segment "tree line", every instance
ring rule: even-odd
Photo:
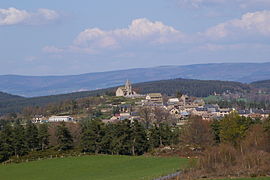
[[[141,155],[155,148],[162,146],[166,146],[178,143],[178,137],[179,133],[177,128],[167,123],[153,124],[147,128],[144,123],[137,120],[132,121],[128,120],[124,120],[116,123],[112,123],[104,124],[101,120],[90,118],[86,118],[79,123],[76,127],[80,135],[76,136],[72,133],[71,129],[66,126],[70,123],[61,122],[54,126],[51,124],[34,124],[29,121],[25,124],[21,124],[18,120],[14,123],[6,122],[1,122],[0,137],[0,162],[6,161],[12,157],[20,157],[37,151],[40,152],[45,151],[49,149],[55,151],[67,151],[71,150],[86,153],[128,155]],[[55,136],[56,143],[50,142],[52,138],[51,136]],[[55,134],[50,130],[55,127]]]

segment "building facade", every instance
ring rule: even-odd
[[[136,95],[136,92],[132,90],[132,86],[130,81],[127,80],[125,84],[125,86],[121,87],[119,87],[116,91],[116,96],[121,97],[131,97]]]
[[[69,116],[51,116],[48,120],[48,122],[71,122],[75,120],[71,117]]]

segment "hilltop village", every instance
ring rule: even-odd
[[[95,116],[97,116],[105,123],[111,122],[112,123],[127,119],[130,120],[138,120],[145,119],[146,111],[150,112],[147,115],[150,120],[154,120],[156,115],[155,112],[158,112],[167,118],[171,119],[177,125],[184,125],[190,116],[200,116],[204,120],[220,119],[234,111],[238,112],[239,115],[252,118],[252,119],[269,117],[270,111],[261,109],[251,109],[247,110],[237,109],[233,107],[227,108],[220,108],[218,104],[206,104],[203,98],[194,97],[179,93],[174,96],[169,96],[156,92],[145,94],[139,94],[133,90],[131,82],[127,80],[124,86],[117,88],[114,96],[110,97],[102,96],[99,98],[104,100],[100,103],[97,103],[91,110],[95,110]],[[46,117],[44,114],[36,114],[32,120],[33,123],[54,122],[76,122],[84,117],[75,113],[70,114],[66,113],[62,115],[58,113]],[[85,110],[89,110],[88,106]]]
[[[89,96],[74,100],[71,99],[42,107],[34,106],[25,108],[22,113],[10,113],[0,119],[0,163],[19,163],[31,160],[49,159],[62,157],[96,155],[116,155],[143,156],[147,158],[152,156],[171,157],[177,156],[188,159],[198,159],[191,169],[182,174],[180,179],[191,179],[184,176],[197,178],[206,177],[245,176],[260,176],[269,173],[270,146],[269,142],[270,132],[270,122],[269,111],[260,108],[259,104],[251,104],[254,108],[247,108],[241,105],[243,97],[239,94],[233,94],[228,91],[223,93],[201,98],[191,96],[177,92],[171,96],[155,91],[148,93],[140,93],[140,89],[133,88],[130,81],[126,81],[124,86],[105,92],[101,95]],[[214,98],[221,99],[218,103],[210,103]],[[237,97],[236,104],[229,97]],[[230,163],[231,170],[224,171]],[[230,101],[222,100],[227,97]],[[250,162],[256,162],[251,166]]]

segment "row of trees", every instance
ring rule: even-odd
[[[6,123],[2,124],[0,134],[0,162],[3,161],[7,160],[12,156],[21,156],[26,155],[29,151],[42,150],[46,149],[47,148],[49,144],[49,140],[48,127],[46,124],[42,124],[38,127],[30,122],[30,121],[25,125],[24,126],[18,121],[13,124],[9,123]]]
[[[0,130],[0,161],[6,161],[12,156],[20,157],[30,153],[33,151],[43,151],[47,149],[58,151],[62,151],[73,150],[82,152],[93,153],[131,155],[141,155],[150,150],[157,147],[170,145],[178,143],[179,129],[172,126],[167,123],[152,124],[148,126],[144,123],[136,120],[132,122],[129,120],[125,120],[115,123],[104,124],[100,120],[88,118],[81,121],[79,126],[75,126],[80,136],[76,136],[67,123],[53,124],[41,124],[37,125],[29,122],[23,126],[18,120],[16,123],[3,123]],[[56,143],[52,142],[55,137]]]
[[[85,152],[103,153],[110,154],[136,155],[141,155],[150,150],[157,147],[170,145],[178,143],[178,136],[179,134],[178,129],[171,126],[166,123],[156,124],[152,124],[151,127],[147,127],[144,123],[140,123],[140,122],[136,120],[132,122],[128,120],[121,121],[115,124],[109,124],[103,125],[100,121],[96,120],[85,120],[82,124],[82,137],[81,141],[82,149]]]

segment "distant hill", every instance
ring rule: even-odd
[[[260,81],[252,82],[251,85],[256,88],[267,89],[269,92],[270,90],[270,80],[263,80],[265,81]]]
[[[51,95],[83,91],[100,89],[118,86],[123,84],[128,79],[133,83],[180,78],[189,79],[212,80],[235,81],[245,83],[262,80],[269,79],[270,75],[270,63],[226,63],[222,64],[203,64],[180,66],[166,66],[150,68],[143,68],[124,70],[105,72],[83,74],[79,75],[59,76],[29,76],[7,75],[0,75],[0,91],[1,91],[28,97]]]
[[[164,80],[134,84],[133,87],[141,93],[144,94],[152,92],[159,92],[163,94],[172,95],[179,92],[199,97],[204,97],[213,94],[214,92],[221,93],[226,91],[235,92],[246,92],[251,90],[251,86],[247,84],[243,84],[238,82],[220,81],[216,81],[210,80],[211,81],[201,80],[177,79],[170,80]],[[6,101],[0,101],[0,114],[11,112],[17,112],[21,111],[24,107],[31,106],[42,106],[51,103],[55,103],[67,100],[73,100],[86,97],[107,94],[114,94],[117,87],[91,91],[89,91],[72,93],[66,94],[46,96],[30,98],[24,98],[16,96],[10,95],[6,95],[11,97],[4,100]]]
[[[25,98],[20,96],[8,94],[9,93],[0,92],[0,102],[14,101],[19,100],[25,99]]]
[[[252,87],[250,85],[241,83],[239,82],[223,81],[211,80],[203,80],[183,79],[174,79],[170,80],[163,80],[150,82],[140,83],[134,85],[134,88],[137,88],[140,92],[144,94],[154,92],[159,92],[163,94],[172,95],[173,95],[177,92],[179,92],[193,96],[200,97],[205,97],[211,95],[215,93],[219,93],[220,94],[227,91],[232,92],[240,92],[244,93],[250,91]]]
[[[39,97],[25,98],[18,96],[16,96],[5,93],[0,92],[0,99],[1,99],[1,94],[5,94],[5,99],[3,95],[3,99],[4,100],[0,100],[0,116],[6,113],[14,112],[18,112],[22,111],[25,107],[30,106],[43,106],[52,103],[56,103],[61,102],[67,100],[73,100],[86,97],[99,95],[100,94],[105,94],[106,90],[107,92],[109,90],[101,89],[103,90],[89,91],[85,92],[81,92],[65,94],[58,95],[44,96]]]

